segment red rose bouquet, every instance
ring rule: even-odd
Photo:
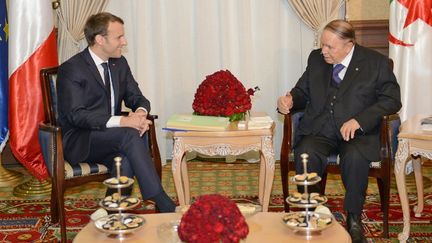
[[[246,237],[249,232],[249,229],[244,217],[234,202],[223,196],[215,194],[201,196],[192,204],[188,210],[182,217],[178,230],[179,238],[183,241],[190,243],[206,243],[221,242],[225,243],[238,242]]]
[[[242,83],[228,70],[221,70],[210,75],[201,83],[196,92],[192,107],[194,111],[194,114],[200,115],[217,116],[222,116],[229,117],[230,121],[234,121],[243,119],[245,113],[251,109],[252,105],[250,96],[254,95],[254,92],[260,89],[257,87],[246,90]]]

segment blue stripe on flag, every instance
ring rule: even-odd
[[[2,152],[8,138],[8,76],[8,26],[6,4],[6,0],[0,0],[0,62],[0,153]]]

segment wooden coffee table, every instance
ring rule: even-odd
[[[190,204],[190,194],[189,181],[185,156],[185,152],[195,151],[205,155],[214,156],[239,155],[251,151],[260,151],[261,156],[259,182],[259,201],[262,206],[264,212],[268,211],[271,190],[274,177],[275,162],[273,144],[273,135],[275,126],[274,121],[270,128],[254,130],[249,130],[246,124],[246,128],[239,128],[237,122],[232,122],[228,128],[224,131],[200,131],[172,132],[172,136],[174,141],[172,168],[173,177],[179,202],[181,206]],[[265,116],[265,113],[260,112],[252,116]]]
[[[246,219],[249,226],[249,233],[245,241],[246,243],[279,242],[290,242],[343,243],[350,243],[351,239],[346,230],[335,220],[334,224],[317,235],[313,235],[308,238],[304,236],[295,233],[282,223],[282,217],[285,213],[267,213],[261,212]],[[108,243],[112,242],[135,243],[166,243],[159,238],[157,232],[158,227],[163,223],[180,219],[180,214],[174,213],[168,213],[164,214],[149,214],[141,215],[147,220],[143,227],[133,234],[123,239],[110,238],[105,234],[97,230],[92,221],[80,231],[75,237],[73,242],[80,243]]]

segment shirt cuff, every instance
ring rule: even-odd
[[[147,109],[143,108],[145,107],[139,107],[135,110],[137,111],[138,110],[142,110],[146,112],[147,115],[148,113]]]
[[[108,121],[106,124],[106,126],[107,128],[120,127],[120,121],[122,117],[123,116],[112,116]]]

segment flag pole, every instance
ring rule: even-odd
[[[7,187],[14,186],[21,182],[23,178],[23,174],[19,172],[11,170],[9,170],[3,167],[3,165],[1,155],[3,153],[0,153],[0,187]]]

